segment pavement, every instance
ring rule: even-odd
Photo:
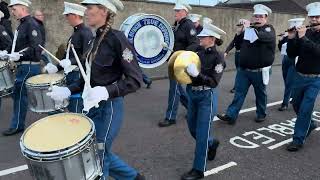
[[[267,120],[262,123],[254,123],[255,113],[255,98],[252,86],[250,89],[236,124],[232,126],[217,120],[213,123],[212,132],[220,141],[216,159],[207,163],[207,170],[205,179],[212,180],[312,180],[320,180],[320,140],[320,129],[315,130],[308,138],[303,149],[298,152],[289,152],[285,150],[286,143],[290,141],[293,130],[294,121],[296,116],[291,106],[284,112],[280,112],[276,109],[280,106],[283,94],[283,83],[280,66],[274,66],[268,90],[268,97]],[[153,81],[151,89],[142,88],[135,93],[125,96],[125,112],[124,121],[120,132],[113,145],[113,151],[129,164],[144,174],[148,180],[178,180],[183,173],[191,169],[194,155],[195,142],[188,132],[185,116],[187,110],[180,106],[176,125],[166,128],[158,128],[157,123],[164,118],[167,103],[168,87],[168,79]],[[9,137],[0,136],[0,180],[28,180],[32,179],[27,169],[26,162],[20,151],[19,142],[21,134]],[[219,91],[218,112],[223,113],[233,99],[233,95],[228,91],[233,87],[235,71],[229,71],[224,74],[218,89]],[[5,130],[9,125],[12,109],[12,102],[11,98],[5,98],[2,104],[0,122],[0,131]],[[27,126],[46,115],[29,112],[27,116]],[[318,97],[312,117],[320,126],[320,102]]]

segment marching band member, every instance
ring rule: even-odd
[[[283,101],[281,105],[278,109],[279,111],[283,111],[287,110],[292,92],[292,88],[294,83],[294,81],[295,61],[289,58],[286,51],[287,50],[287,46],[288,36],[287,38],[288,33],[286,31],[280,39],[278,45],[278,47],[281,53],[282,59],[282,74],[284,81],[284,85],[285,87],[284,92]],[[302,25],[305,19],[303,18],[294,18],[296,19],[291,19],[287,22],[289,22],[289,29],[293,29],[297,26],[298,27]]]
[[[241,45],[243,41],[245,28],[249,27],[250,25],[250,21],[245,19],[240,19],[238,24],[235,26],[237,26],[237,30],[233,40],[230,43],[227,47],[224,54],[224,56],[225,58],[234,47],[236,50],[234,58],[235,58],[235,65],[237,72],[239,69],[239,61],[240,51]],[[234,93],[235,91],[235,84],[233,88],[233,89],[230,90],[231,93]]]
[[[189,14],[188,16],[188,20],[189,18],[193,23],[196,29],[197,35],[203,30],[203,26],[200,24],[200,20],[202,17],[202,15],[196,14]]]
[[[89,27],[85,26],[83,22],[83,18],[86,8],[86,7],[77,4],[66,2],[64,2],[65,9],[63,13],[70,26],[72,26],[74,30],[73,34],[71,36],[68,41],[72,43],[83,65],[85,60],[83,55],[89,48],[89,42],[93,39],[93,35]],[[81,92],[70,96],[68,108],[69,112],[81,113],[83,108],[83,102],[81,96]],[[65,70],[69,69],[71,65],[77,65],[74,54],[71,52],[66,52],[70,54],[67,58],[65,54],[65,59],[61,60],[60,64]],[[80,73],[78,68],[70,72],[66,72],[67,76],[66,75],[66,80],[67,86],[79,80],[80,78]],[[55,73],[59,70],[52,63],[48,63],[46,67],[45,67],[49,73]]]
[[[218,97],[216,88],[219,83],[226,65],[222,54],[217,51],[216,47],[217,39],[221,39],[221,36],[226,34],[223,30],[211,24],[204,24],[204,28],[198,36],[200,39],[200,44],[204,49],[198,52],[201,63],[201,70],[199,71],[194,63],[187,65],[186,71],[190,76],[192,80],[191,84],[187,85],[187,92],[189,97],[188,114],[187,118],[189,130],[192,136],[196,141],[195,156],[192,170],[183,175],[181,179],[184,180],[192,180],[201,179],[204,177],[204,173],[206,169],[206,160],[214,160],[219,141],[210,136],[212,120],[216,114],[217,110],[217,99]]]
[[[187,2],[182,0],[178,0],[175,5],[174,9],[175,15],[175,19],[174,34],[175,40],[174,47],[173,51],[184,50],[188,50],[195,51],[197,48],[199,43],[196,34],[196,30],[191,20],[187,18],[188,13],[192,8]],[[186,93],[182,85],[173,80],[169,79],[169,88],[168,105],[165,119],[159,122],[158,125],[160,127],[167,127],[176,124],[176,120],[179,103],[180,100],[182,104],[187,109],[188,102],[188,98]]]
[[[86,76],[81,81],[75,82],[67,87],[62,87],[54,86],[48,95],[54,99],[60,101],[67,98],[72,94],[84,90],[82,95],[84,103],[84,111],[88,111],[87,116],[93,120],[95,124],[98,144],[99,154],[102,160],[103,174],[103,179],[107,179],[110,176],[115,179],[128,180],[140,180],[145,178],[134,169],[128,165],[111,151],[111,146],[119,131],[123,120],[123,96],[135,91],[141,86],[142,76],[134,51],[124,34],[117,30],[111,28],[116,13],[124,8],[122,3],[118,0],[85,0],[81,3],[87,7],[86,12],[87,24],[96,29],[96,38],[91,42],[89,50],[85,55],[87,57],[86,62]]]
[[[288,38],[287,51],[289,58],[294,59],[298,58],[296,65],[296,70],[293,88],[292,103],[294,110],[297,115],[292,142],[287,147],[287,151],[297,151],[301,149],[307,137],[316,127],[315,123],[311,118],[315,102],[320,89],[320,15],[320,2],[315,2],[306,6],[306,10],[308,11],[308,17],[310,24],[315,27],[308,29],[304,26],[295,27],[296,31],[292,31],[288,32]]]
[[[14,86],[13,99],[14,101],[13,106],[13,115],[11,121],[10,128],[3,132],[3,136],[8,136],[16,134],[20,132],[24,131],[25,125],[25,120],[27,112],[28,104],[27,92],[26,88],[25,83],[28,78],[40,74],[40,59],[41,49],[37,46],[42,43],[42,39],[40,31],[39,26],[35,20],[31,17],[29,11],[29,7],[32,3],[28,0],[11,0],[9,7],[11,7],[12,14],[18,19],[20,23],[17,29],[18,33],[16,42],[16,46],[13,53],[9,54],[8,55],[10,61],[15,61],[17,65],[17,69],[16,78]]]
[[[4,26],[0,25],[0,60],[4,59],[7,54],[11,49],[12,40],[9,34],[6,30]],[[0,12],[0,18],[1,20],[4,16],[4,14],[1,10]],[[2,101],[0,96],[0,110],[1,108],[1,101]]]
[[[269,80],[269,70],[274,61],[276,35],[273,26],[267,23],[268,19],[268,15],[272,12],[271,9],[261,4],[256,4],[254,8],[253,18],[255,26],[251,28],[246,28],[244,35],[244,40],[240,50],[240,69],[237,74],[236,78],[234,99],[227,109],[226,114],[222,115],[217,115],[218,118],[231,124],[235,124],[237,118],[246,96],[249,88],[252,84],[256,98],[257,116],[255,119],[256,122],[263,122],[266,118],[266,107],[267,101],[266,86]]]

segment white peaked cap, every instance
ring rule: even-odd
[[[216,26],[212,24],[204,24],[203,26],[203,30],[196,36],[201,37],[205,37],[212,36],[218,38],[216,39],[221,39],[222,34],[223,35],[226,35],[226,32]]]
[[[289,28],[298,27],[302,26],[304,22],[305,18],[296,18],[288,20],[289,24]]]
[[[253,6],[254,10],[254,13],[252,14],[257,15],[268,15],[272,13],[272,10],[268,7],[262,4],[257,4]]]
[[[84,14],[86,9],[87,8],[78,4],[66,2],[64,2],[64,9],[65,7],[63,14],[64,15],[71,14],[75,14],[80,16],[84,16]]]
[[[9,5],[8,6],[10,7],[16,5],[23,5],[27,7],[29,7],[31,4],[32,3],[28,0],[11,0]]]
[[[200,21],[200,20],[202,16],[203,15],[197,14],[189,14],[188,17],[188,19],[192,20],[191,21],[195,23],[196,22]]]
[[[308,16],[319,16],[320,14],[320,2],[313,2],[315,3],[311,3],[306,6],[306,10],[308,11]]]
[[[187,1],[188,0],[177,0],[174,8],[172,9],[176,10],[180,10],[183,9],[187,11],[188,13],[191,9],[192,11],[192,8]]]
[[[125,8],[124,7],[123,3],[119,0],[83,0],[81,3],[81,4],[86,5],[93,4],[98,5],[102,5],[110,10],[115,13],[117,13],[118,10],[121,11]]]
[[[203,17],[203,24],[212,24],[213,22],[213,20],[212,19],[207,17]]]

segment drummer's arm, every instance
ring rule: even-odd
[[[125,96],[127,94],[134,92],[140,88],[141,87],[142,79],[142,72],[139,66],[134,50],[122,32],[121,34],[117,34],[118,39],[114,42],[115,46],[115,51],[116,51],[120,58],[122,71],[124,74],[124,78],[122,78],[115,83],[106,86],[107,91],[108,89],[109,97],[112,98],[121,96]],[[131,52],[132,56],[130,57]]]
[[[71,94],[75,94],[80,92],[84,90],[83,89],[85,83],[83,78],[81,77],[79,80],[75,81],[69,85],[68,84],[68,88],[71,92]]]
[[[189,25],[187,25],[185,29],[185,32],[187,37],[187,41],[188,47],[187,45],[186,50],[191,51],[192,51],[196,52],[198,49],[200,43],[198,37],[197,39],[196,29],[195,29],[193,24]]]
[[[39,61],[41,57],[41,53],[42,51],[40,47],[38,46],[39,44],[42,45],[42,39],[40,31],[38,27],[33,27],[35,26],[30,25],[26,33],[27,33],[28,38],[30,42],[29,43],[29,47],[24,51],[19,54],[22,54],[25,60],[26,59],[33,60],[37,60]],[[23,33],[25,32],[20,32]]]
[[[2,33],[0,37],[0,39],[1,45],[0,50],[8,50],[6,51],[10,52],[12,44],[12,40],[8,33],[6,33],[8,34]],[[5,32],[4,30],[3,32]]]

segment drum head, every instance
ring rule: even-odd
[[[88,118],[80,114],[68,113],[63,113],[54,115],[41,119],[30,126],[25,132],[21,138],[23,144],[27,149],[38,152],[49,152],[62,150],[73,146],[80,142],[87,137],[91,130],[93,125]]]
[[[31,77],[28,79],[27,79],[26,83],[29,84],[48,84],[57,82],[62,80],[63,78],[64,80],[64,75],[62,74],[57,73],[53,74],[42,74]]]
[[[144,68],[154,68],[164,63],[169,57],[172,52],[168,49],[173,49],[174,43],[174,34],[169,23],[165,19],[161,17],[156,15],[146,14],[135,14],[126,19],[120,28],[125,34],[129,41],[133,46],[135,50],[138,60],[140,66]]]

